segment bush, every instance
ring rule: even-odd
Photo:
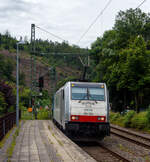
[[[9,108],[13,106],[15,106],[16,102],[15,95],[13,93],[13,88],[7,83],[3,81],[0,81],[0,86],[1,98],[3,105],[4,103],[3,108],[4,108],[3,112],[6,113],[7,113]]]
[[[148,125],[148,120],[146,116],[147,114],[147,112],[142,112],[138,114],[135,114],[133,118],[131,120],[131,126],[132,128],[141,129],[146,129]]]
[[[45,109],[41,109],[43,110],[39,110],[37,114],[37,119],[40,120],[49,120],[50,118],[50,111],[49,111]]]
[[[147,111],[146,117],[148,122],[148,126],[150,129],[150,104],[149,107]]]
[[[1,91],[0,93],[0,115],[2,115],[5,111],[7,105],[5,101],[4,95]]]
[[[126,127],[130,127],[131,121],[131,120],[136,113],[134,113],[136,112],[132,110],[132,111],[127,112],[127,113],[124,117],[123,125]]]
[[[117,121],[121,116],[119,113],[115,113],[111,112],[110,115],[110,119],[112,123],[116,123]]]

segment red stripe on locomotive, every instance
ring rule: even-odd
[[[104,116],[94,116],[80,115],[71,115],[71,121],[80,122],[105,122],[106,121],[106,117]]]

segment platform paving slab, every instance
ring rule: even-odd
[[[16,140],[16,145],[13,154],[12,158],[10,160],[13,162],[63,162],[61,161],[69,162],[96,162],[95,160],[86,153],[69,139],[49,120],[27,120],[21,127],[19,135]]]
[[[95,160],[89,155],[84,151],[77,145],[73,142],[67,137],[54,125],[52,121],[48,120],[43,123],[46,129],[48,127],[50,132],[52,133],[50,133],[46,132],[48,133],[47,136],[51,139],[53,138],[49,136],[53,136],[54,137],[53,142],[55,141],[57,142],[53,145],[57,148],[58,152],[63,159],[63,161],[65,161],[69,162],[69,160],[71,161],[80,162],[96,162],[96,160]],[[71,159],[66,159],[64,159],[68,157],[63,156],[67,154],[70,158]],[[60,150],[62,149],[63,151]]]
[[[0,162],[7,161],[8,157],[7,156],[7,150],[10,146],[13,139],[13,136],[17,128],[18,127],[14,127],[12,131],[9,136],[4,145],[0,150]],[[23,122],[21,122],[20,125],[23,125]]]

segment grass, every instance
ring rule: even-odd
[[[48,124],[48,128],[51,132],[51,128]]]
[[[121,144],[118,145],[120,149],[121,150],[125,152],[130,153],[133,155],[134,155],[134,151],[133,153],[130,149],[129,151],[129,148],[126,147]]]
[[[21,127],[17,128],[13,136],[13,140],[12,140],[11,144],[7,150],[7,152],[8,162],[9,162],[11,157],[12,157],[13,151],[16,144],[16,139],[19,134],[19,130],[20,128]]]
[[[0,142],[0,147],[1,149],[4,145],[6,141],[9,137],[13,129],[13,128],[10,130],[9,130],[2,140]]]
[[[63,143],[58,139],[56,137],[54,133],[52,133],[52,136],[56,139],[59,144],[59,145],[63,146]],[[50,126],[49,125],[48,128],[50,132],[51,130]]]
[[[133,128],[137,130],[145,131],[150,133],[150,127],[149,116],[149,112],[150,110],[148,110],[144,112],[136,113],[136,112],[132,110],[132,111],[127,112],[126,114],[122,115],[118,113],[111,112],[110,115],[110,121],[113,125],[114,124],[124,127],[129,128]]]
[[[50,118],[50,111],[46,110],[43,109],[43,110],[38,111],[37,119],[38,118],[40,120],[49,120]]]
[[[38,110],[37,113],[37,119],[40,120],[49,120],[50,118],[50,114],[52,113],[48,110],[42,109],[43,110]],[[34,120],[35,119],[35,115],[33,111],[33,115],[32,117],[32,112],[27,112],[29,111],[25,110],[23,111],[22,112],[21,119],[24,120]]]
[[[150,161],[150,157],[148,156],[145,157],[145,162],[149,162]]]
[[[21,119],[24,120],[31,120],[35,119],[35,118],[33,113],[33,119],[32,116],[32,112],[29,112],[26,110],[22,111],[21,112]]]

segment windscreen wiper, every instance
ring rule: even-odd
[[[91,95],[89,91],[89,89],[87,89],[88,100],[90,96],[91,98],[91,99],[95,101],[96,104],[97,102]]]

